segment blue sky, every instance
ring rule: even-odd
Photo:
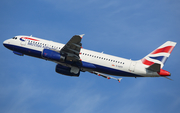
[[[168,80],[164,78],[133,78],[123,77],[121,84],[114,80],[108,80],[86,72],[81,74],[79,78],[69,77],[55,73],[55,63],[27,56],[22,57],[15,55],[11,51],[0,45],[0,113],[33,113],[47,113],[51,112],[70,113],[110,113],[116,113],[123,112],[130,113],[134,112],[143,113],[167,113],[171,112],[176,113],[180,113],[180,77],[179,72],[180,54],[179,49],[180,37],[180,1],[176,0],[127,0],[123,1],[117,0],[68,0],[15,0],[0,0],[0,39],[1,43],[7,39],[17,35],[32,35],[36,37],[42,38],[55,41],[62,43],[66,43],[74,34],[85,34],[82,43],[84,48],[117,56],[135,60],[141,59],[156,48],[168,40],[177,42],[176,46],[163,69],[171,72],[173,81]]]

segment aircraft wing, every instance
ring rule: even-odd
[[[90,72],[99,76],[105,77],[104,78],[117,80],[118,80],[120,83],[122,78],[116,78],[111,76],[105,75],[105,74],[94,71],[92,72]]]
[[[80,57],[79,56],[82,45],[81,40],[84,35],[84,34],[80,35],[75,35],[65,44],[67,45],[63,45],[65,46],[61,49],[60,54],[64,56],[66,56],[66,60],[71,61],[79,61],[80,59]]]

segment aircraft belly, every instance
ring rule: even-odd
[[[40,50],[30,49],[28,48],[15,45],[12,45],[10,44],[5,46],[9,47],[8,48],[14,51],[16,51],[24,54],[27,55],[39,58],[43,58],[41,56],[41,51]]]
[[[116,76],[120,76],[133,77],[142,77],[139,75],[135,74],[128,72],[127,72],[123,70],[116,69],[103,66],[102,66],[95,64],[94,64],[96,67],[95,71],[107,74]]]

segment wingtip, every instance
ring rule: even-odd
[[[119,83],[121,82],[122,78],[118,78],[120,79],[117,79]]]
[[[84,38],[82,37],[86,34],[83,34],[79,35],[81,38]]]

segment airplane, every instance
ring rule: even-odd
[[[3,45],[7,48],[13,51],[14,54],[21,56],[26,55],[55,62],[57,64],[55,70],[57,73],[68,76],[79,77],[80,72],[89,72],[108,79],[114,79],[120,82],[122,78],[116,78],[113,76],[120,77],[118,76],[129,77],[164,77],[170,80],[169,76],[171,76],[170,72],[162,69],[167,59],[170,55],[176,44],[176,42],[168,41],[163,44],[142,59],[134,61],[132,60],[123,58],[102,53],[89,50],[82,48],[82,44],[81,41],[84,34],[80,35],[75,35],[65,44],[55,42],[38,38],[37,37],[21,35],[8,39],[3,42]]]

